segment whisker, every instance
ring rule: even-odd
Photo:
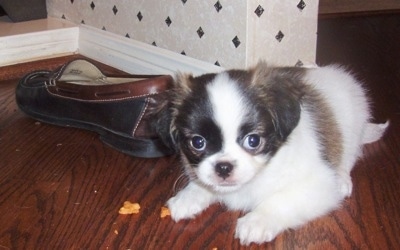
[[[193,168],[197,167],[197,164],[190,164],[188,168],[186,168],[186,172],[185,170],[181,175],[180,174],[174,183],[173,188],[173,193],[175,194],[187,186],[190,181],[193,180],[197,179],[197,176],[192,169]]]
[[[185,173],[182,173],[176,180],[174,183],[173,188],[173,193],[175,194],[179,191],[183,189],[189,182],[190,180],[189,176]]]

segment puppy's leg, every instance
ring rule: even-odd
[[[253,242],[259,244],[266,242],[272,241],[280,232],[284,230],[278,221],[275,221],[275,217],[267,212],[258,209],[253,211],[238,219],[236,228],[235,237],[236,238],[240,239],[240,243],[243,245],[248,245]]]
[[[236,230],[235,237],[240,239],[241,244],[247,245],[253,242],[260,244],[260,243],[272,241],[277,235],[285,230],[298,227],[313,219],[323,215],[339,206],[341,199],[341,195],[337,189],[334,181],[330,180],[328,186],[320,185],[304,187],[293,187],[284,190],[270,197],[259,205],[253,210],[238,220]]]
[[[194,182],[190,182],[187,186],[176,195],[168,200],[167,205],[170,210],[172,219],[176,221],[183,219],[193,218],[196,215],[208,207],[209,205],[213,203],[215,199],[214,194],[209,191],[203,187]]]
[[[354,129],[355,131],[362,130],[361,138],[351,138],[355,134],[352,130],[347,137],[348,139],[344,146],[344,152],[342,158],[342,162],[338,169],[339,183],[339,187],[344,198],[350,196],[353,189],[353,182],[352,184],[350,173],[356,163],[358,158],[362,155],[362,151],[361,147],[365,144],[374,142],[378,140],[382,137],[386,130],[389,125],[389,122],[380,124],[370,123],[365,123],[364,128],[362,129]]]
[[[390,122],[387,122],[383,124],[366,123],[361,139],[357,140],[356,138],[353,138],[347,142],[344,146],[345,151],[342,157],[342,162],[337,171],[339,179],[339,187],[343,196],[344,197],[348,197],[351,195],[353,186],[350,173],[355,164],[357,160],[362,154],[362,150],[361,148],[363,144],[371,143],[377,141],[382,137],[386,130]]]
[[[341,166],[338,170],[338,186],[341,193],[344,198],[346,197],[350,197],[352,193],[353,185],[351,175],[350,173],[352,168],[354,165],[356,160],[355,160],[350,164],[347,165],[349,166]]]

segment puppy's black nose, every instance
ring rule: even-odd
[[[224,179],[225,179],[229,176],[233,169],[233,165],[231,163],[227,162],[220,162],[215,165],[215,171],[217,172],[218,176]]]

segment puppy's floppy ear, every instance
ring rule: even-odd
[[[296,68],[278,68],[268,67],[265,62],[259,62],[256,67],[252,69],[253,75],[251,86],[255,88],[262,100],[266,105],[271,116],[275,131],[282,142],[286,140],[289,135],[297,125],[300,119],[301,109],[301,99],[303,95],[302,85],[302,69]]]
[[[189,74],[178,73],[174,78],[173,84],[172,88],[159,95],[160,102],[157,108],[151,110],[149,114],[151,117],[151,127],[163,141],[167,146],[177,151],[179,146],[177,143],[179,141],[177,137],[177,132],[175,122],[177,114],[178,115],[180,104],[181,106],[183,99],[192,92],[190,87],[191,83],[190,79],[194,77]]]
[[[181,95],[182,93],[185,97],[186,96],[191,93],[193,76],[192,74],[182,73],[183,72],[179,72],[175,75],[174,80],[174,88],[180,92]]]

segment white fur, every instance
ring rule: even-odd
[[[197,176],[204,184],[216,187],[217,191],[222,192],[232,191],[239,188],[243,184],[253,178],[256,170],[265,164],[264,159],[257,161],[259,158],[250,155],[244,151],[240,145],[236,143],[239,128],[244,118],[246,107],[241,94],[227,74],[221,73],[214,81],[207,86],[207,90],[211,103],[214,115],[214,119],[221,129],[224,138],[222,150],[218,153],[213,155],[205,160],[197,170]],[[214,166],[217,161],[236,161],[239,166],[229,178],[223,180],[215,174]],[[251,165],[252,167],[248,167],[245,165]]]
[[[237,133],[247,106],[241,97],[240,91],[235,88],[226,74],[220,74],[207,88],[212,106],[216,123],[221,127],[223,135],[223,150],[207,158],[195,169],[198,179],[192,182],[168,202],[172,218],[176,221],[193,217],[215,202],[223,202],[229,209],[248,211],[246,215],[238,220],[235,236],[240,239],[241,244],[260,243],[271,241],[284,230],[297,227],[338,207],[343,198],[351,194],[352,187],[350,172],[360,154],[363,142],[379,139],[386,127],[369,123],[370,113],[364,90],[354,78],[338,67],[326,67],[308,70],[304,80],[321,92],[333,112],[343,137],[343,152],[341,164],[337,169],[331,167],[322,157],[317,135],[314,127],[312,114],[303,109],[299,123],[289,136],[288,140],[270,160],[248,154],[236,143]],[[236,162],[234,172],[226,179],[219,178],[215,173],[214,164],[220,160]]]

